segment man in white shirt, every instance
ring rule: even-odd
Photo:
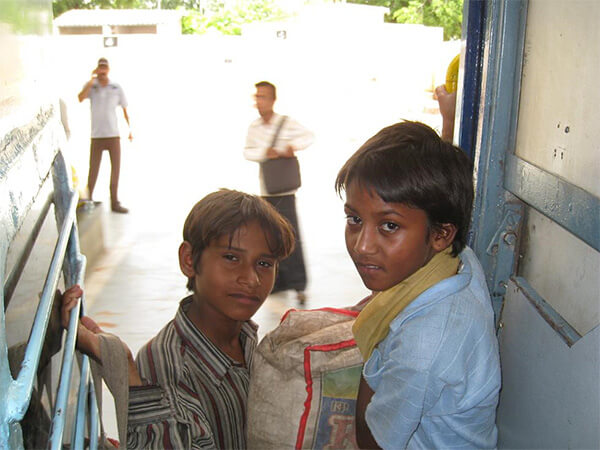
[[[99,58],[97,67],[93,70],[91,79],[84,85],[82,91],[78,94],[79,102],[89,97],[91,108],[91,135],[90,160],[87,187],[90,201],[92,200],[93,192],[98,176],[103,151],[108,150],[111,162],[111,177],[110,182],[111,208],[113,212],[122,213],[127,213],[128,209],[121,205],[118,198],[118,188],[120,172],[121,149],[120,144],[120,136],[116,111],[117,106],[122,107],[125,120],[129,126],[129,117],[127,111],[127,101],[122,86],[108,79],[109,65],[106,58]],[[132,140],[132,135],[130,130],[128,139]]]
[[[244,158],[258,163],[271,159],[293,157],[296,151],[302,150],[311,145],[314,139],[313,133],[291,118],[282,116],[274,112],[273,108],[276,97],[276,87],[265,80],[255,84],[256,90],[255,96],[257,109],[260,117],[251,123],[249,127],[244,150]],[[297,241],[295,250],[288,258],[281,262],[273,292],[292,290],[296,291],[299,302],[303,304],[306,298],[304,292],[307,282],[306,272],[296,210],[295,195],[296,190],[274,194],[268,192],[265,186],[262,170],[260,173],[261,196],[270,203],[285,217],[289,220],[295,231]],[[283,118],[285,120],[274,143],[273,139]]]

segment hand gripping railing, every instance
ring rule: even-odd
[[[59,232],[57,241],[48,271],[19,373],[16,379],[12,379],[8,367],[5,320],[4,313],[24,265],[23,259],[27,259],[40,228],[38,224],[44,219],[38,219],[32,235],[28,240],[22,255],[8,279],[8,283],[4,284],[7,248],[14,235],[9,234],[0,243],[0,276],[3,282],[4,307],[0,311],[0,362],[2,366],[0,373],[0,398],[3,404],[0,410],[0,448],[23,448],[23,437],[19,423],[26,414],[30,402],[50,317],[53,301],[62,271],[67,285],[83,284],[86,262],[85,257],[80,254],[76,217],[78,194],[70,188],[70,176],[61,153],[57,152],[51,167],[54,191],[52,196]],[[66,421],[69,396],[72,390],[71,384],[78,320],[83,311],[83,299],[72,311],[64,344],[61,371],[52,420],[48,448],[55,449],[62,448]],[[99,416],[88,356],[82,356],[80,366],[81,370],[80,383],[77,392],[77,405],[71,438],[71,448],[84,449],[85,443],[86,424],[89,428],[89,448],[96,449],[98,444]],[[17,230],[32,204],[12,205],[14,210],[12,219]],[[1,188],[12,192],[10,184],[14,177],[3,175]],[[40,186],[47,177],[32,177]],[[50,208],[43,206],[42,215],[46,215]]]

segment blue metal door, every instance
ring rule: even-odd
[[[465,76],[461,130],[472,130],[461,135],[461,144],[469,148],[475,157],[477,188],[471,243],[486,271],[496,313],[501,354],[503,382],[498,412],[499,448],[600,448],[600,282],[600,153],[599,149],[600,91],[597,86],[600,73],[600,3],[586,0],[494,0],[486,3],[473,1],[466,5],[467,23],[478,23],[473,14],[480,14],[479,29],[472,25],[467,41],[482,63]],[[480,76],[476,95],[468,81]]]

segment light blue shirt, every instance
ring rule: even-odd
[[[501,380],[498,344],[495,332],[492,306],[481,266],[472,250],[466,247],[460,255],[461,263],[458,274],[435,285],[420,295],[391,322],[389,335],[377,346],[364,366],[363,375],[370,387],[375,392],[366,410],[366,421],[377,443],[384,449],[408,449],[495,448],[497,443],[496,411]]]

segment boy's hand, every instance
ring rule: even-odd
[[[102,332],[101,328],[89,317],[82,317],[79,321],[77,329],[77,336],[76,345],[77,349],[98,361],[101,362],[100,345],[97,334]],[[79,285],[74,285],[65,291],[62,297],[61,318],[61,323],[64,329],[68,328],[71,311],[77,304],[84,292]]]
[[[80,299],[83,294],[83,291],[79,285],[73,285],[65,291],[62,295],[61,318],[61,324],[65,329],[68,328],[70,315],[70,311],[76,306]]]
[[[102,365],[100,346],[99,334],[104,332],[95,321],[89,317],[85,316],[80,318],[78,325],[76,346],[79,351],[93,358]],[[61,323],[64,328],[68,327],[71,310],[76,306],[84,292],[79,285],[74,285],[65,291],[62,297],[61,319]],[[128,364],[129,386],[139,386],[143,384],[138,371],[131,351],[127,345],[121,341],[128,360]]]
[[[435,88],[435,93],[434,97],[438,102],[441,115],[445,119],[454,119],[455,112],[456,106],[456,92],[450,93],[447,91],[445,85],[440,85]]]

